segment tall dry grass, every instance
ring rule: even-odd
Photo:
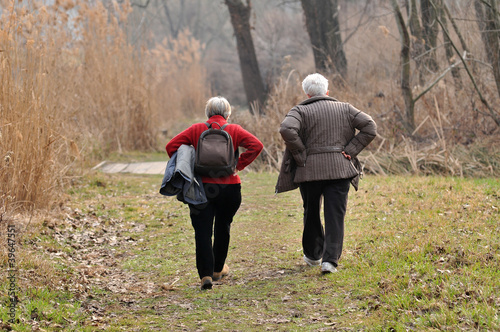
[[[16,208],[46,208],[56,203],[66,180],[75,173],[77,167],[96,158],[102,158],[114,151],[155,149],[159,130],[180,114],[188,113],[195,109],[202,109],[209,91],[200,62],[199,52],[203,47],[186,32],[176,40],[169,40],[152,51],[128,43],[126,25],[127,17],[131,10],[129,1],[106,8],[99,0],[90,5],[87,1],[57,0],[50,6],[34,1],[19,2],[12,0],[3,8],[0,20],[0,121],[0,203],[3,211]]]
[[[200,42],[193,38],[188,30],[185,30],[180,33],[177,39],[170,40],[165,39],[148,52],[148,56],[155,61],[150,67],[151,76],[155,75],[155,79],[150,82],[152,97],[152,108],[158,111],[161,120],[165,128],[170,128],[175,125],[174,122],[181,118],[194,118],[200,116],[203,112],[206,101],[210,94],[211,90],[208,81],[206,71],[201,62],[201,51],[204,47]]]
[[[36,24],[46,24],[50,19],[46,11],[42,11],[39,21],[25,8],[17,8],[12,0],[1,19],[2,24],[0,32],[0,81],[2,82],[0,90],[0,153],[1,157],[0,172],[1,194],[0,201],[3,210],[12,205],[37,208],[42,207],[49,201],[57,190],[67,158],[58,158],[72,148],[74,142],[62,134],[63,115],[55,111],[50,86],[46,85],[47,77],[51,75],[52,59],[44,56],[51,46],[41,42],[42,31],[36,29]]]
[[[128,13],[131,9],[127,2],[123,7],[115,6],[116,15],[110,15],[101,2],[97,2],[95,6],[89,7],[82,1],[80,9],[80,15],[77,20],[81,30],[81,39],[78,44],[77,55],[75,59],[77,63],[74,83],[70,86],[70,91],[75,100],[71,113],[78,126],[86,129],[86,133],[92,136],[105,152],[120,150],[139,149],[152,149],[155,145],[155,136],[154,115],[149,103],[150,93],[148,89],[145,60],[142,54],[134,49],[127,41],[126,35],[121,25],[126,19]]]

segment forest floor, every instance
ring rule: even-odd
[[[194,238],[187,206],[172,197],[161,196],[158,192],[162,175],[114,174],[92,172],[74,183],[59,213],[30,220],[18,220],[17,269],[17,289],[16,324],[9,324],[8,279],[2,274],[0,318],[3,330],[28,331],[220,331],[305,331],[342,330],[346,331],[461,330],[494,331],[500,329],[500,211],[500,179],[469,179],[445,177],[392,176],[388,177],[364,176],[359,192],[350,191],[343,256],[337,273],[322,276],[318,267],[307,267],[302,259],[301,239],[302,227],[302,204],[298,190],[277,195],[273,192],[277,174],[242,172],[243,201],[232,227],[228,261],[231,274],[214,284],[213,290],[201,291],[195,265]]]

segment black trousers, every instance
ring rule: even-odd
[[[240,206],[241,202],[241,184],[204,184],[205,192],[207,196],[208,202],[202,205],[189,205],[192,224],[195,232],[196,256],[196,265],[200,279],[206,276],[213,276],[213,273],[222,271],[228,252],[230,237],[230,229],[233,218]],[[212,234],[214,238],[212,245]]]
[[[325,262],[329,262],[337,266],[342,252],[344,235],[344,222],[351,179],[341,179],[339,180],[330,180],[306,182],[300,184],[300,191],[303,199],[304,215],[304,227],[302,241],[303,251],[306,256],[311,259],[317,260],[321,259]],[[320,218],[321,202],[322,196],[324,200],[324,229]]]

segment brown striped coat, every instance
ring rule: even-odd
[[[357,191],[361,169],[357,156],[376,136],[376,124],[368,114],[360,111],[348,103],[340,102],[333,98],[326,96],[317,96],[308,99],[291,109],[281,124],[280,133],[286,144],[286,149],[276,187],[277,193],[297,188],[299,183],[313,181],[352,178],[351,182]],[[344,157],[341,153],[343,151],[352,157],[351,161]]]

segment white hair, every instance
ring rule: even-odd
[[[325,77],[318,73],[314,73],[309,75],[303,80],[302,85],[304,92],[308,95],[312,97],[317,96],[323,96],[327,94],[328,88],[328,81]]]
[[[222,116],[227,120],[231,114],[231,107],[229,103],[226,98],[219,96],[215,97],[213,97],[208,100],[206,104],[205,111],[207,118],[209,118],[215,115],[220,115]]]

